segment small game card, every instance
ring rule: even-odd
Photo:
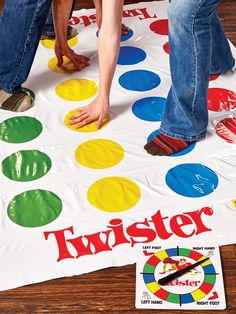
[[[178,246],[169,244],[161,245],[150,243],[152,244],[140,246],[137,259],[136,278],[136,308],[164,309],[172,309],[185,310],[189,309],[204,310],[222,310],[226,308],[224,288],[220,254],[218,245],[213,244],[207,245],[180,245]]]

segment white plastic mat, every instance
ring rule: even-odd
[[[170,239],[180,243],[190,238],[197,243],[213,240],[221,245],[236,242],[235,228],[236,224],[236,147],[236,119],[234,113],[236,106],[236,72],[232,71],[210,81],[211,95],[209,101],[209,126],[206,140],[199,142],[183,155],[171,157],[151,157],[143,148],[150,134],[159,128],[162,111],[170,85],[167,45],[167,1],[129,5],[125,7],[123,23],[133,29],[129,39],[121,42],[122,50],[112,86],[110,120],[103,129],[93,132],[77,132],[69,129],[64,123],[64,118],[69,111],[90,103],[96,90],[94,82],[98,85],[97,32],[93,9],[74,12],[72,23],[79,30],[78,43],[72,49],[91,58],[91,66],[80,72],[69,74],[55,73],[48,68],[48,61],[54,57],[54,51],[45,47],[40,43],[30,76],[25,86],[35,92],[36,98],[34,108],[20,114],[1,110],[0,141],[0,156],[2,165],[0,203],[0,291],[59,277],[77,275],[112,266],[126,265],[136,261],[136,244],[163,241]],[[75,84],[79,94],[62,90],[63,97],[85,98],[82,102],[67,100],[60,98],[55,90],[61,82],[73,79],[67,85]],[[141,100],[148,97],[155,97],[147,100]],[[78,152],[76,160],[74,151]],[[20,117],[34,117],[29,119]]]

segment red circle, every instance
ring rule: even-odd
[[[215,128],[216,130],[217,135],[219,136],[228,142],[234,144],[236,144],[236,117],[228,117],[218,122]]]
[[[150,24],[150,30],[159,35],[168,35],[168,19],[161,19],[163,20],[158,20]]]
[[[221,74],[211,74],[209,80],[209,81],[213,81],[217,79],[220,75]]]
[[[163,49],[168,55],[170,50],[169,47],[169,42],[166,42],[163,46]]]
[[[221,111],[228,111],[232,110],[236,108],[236,93],[230,90],[225,89],[221,88],[209,88],[208,93],[208,109],[212,111],[220,112]]]

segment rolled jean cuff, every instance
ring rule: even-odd
[[[220,70],[218,71],[212,71],[214,72],[216,73],[210,73],[213,74],[223,74],[228,72],[234,68],[235,66],[235,60],[236,59],[232,58],[232,63],[229,65],[225,67],[220,68]]]
[[[22,88],[22,87],[21,85],[14,88],[14,89],[8,87],[10,86],[5,87],[7,86],[4,86],[4,84],[1,85],[0,83],[0,89],[2,89],[6,92],[12,94],[16,94],[20,92]]]
[[[193,142],[198,141],[205,138],[206,136],[206,131],[203,133],[198,135],[190,136],[181,135],[167,131],[162,127],[160,127],[159,132],[163,134],[170,137],[182,140],[188,142]]]
[[[48,36],[52,37],[55,36],[55,31],[43,31],[42,34],[42,36]]]

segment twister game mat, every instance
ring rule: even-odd
[[[206,243],[197,245],[186,244],[179,246],[176,243],[161,245],[153,243],[140,246],[138,253],[136,273],[136,308],[166,309],[177,309],[181,310],[185,309],[198,310],[202,309],[209,310],[221,310],[226,308],[223,279],[219,249],[218,245]],[[179,277],[163,285],[159,280],[193,265],[200,261],[204,261],[198,266],[194,267],[186,273]]]
[[[94,123],[80,130],[68,126],[68,118],[76,108],[89,104],[95,97],[98,87],[97,27],[95,21],[95,9],[74,12],[71,23],[80,33],[69,43],[75,51],[90,57],[91,66],[78,73],[66,59],[63,68],[57,69],[52,41],[44,41],[40,43],[30,76],[24,86],[34,92],[36,97],[34,107],[23,113],[1,111],[0,126],[1,163],[0,190],[0,290],[8,289],[60,277],[76,275],[112,266],[126,265],[136,261],[136,244],[172,240],[178,243],[185,239],[207,242],[213,240],[222,245],[236,242],[235,226],[236,222],[236,116],[236,71],[231,71],[224,75],[211,77],[209,89],[209,126],[206,140],[192,145],[180,154],[169,157],[154,157],[147,154],[142,146],[158,132],[170,84],[170,76],[168,58],[168,40],[167,1],[128,5],[124,8],[123,21],[131,30],[126,36],[122,36],[118,63],[111,94],[111,109],[103,128],[97,131]]]

